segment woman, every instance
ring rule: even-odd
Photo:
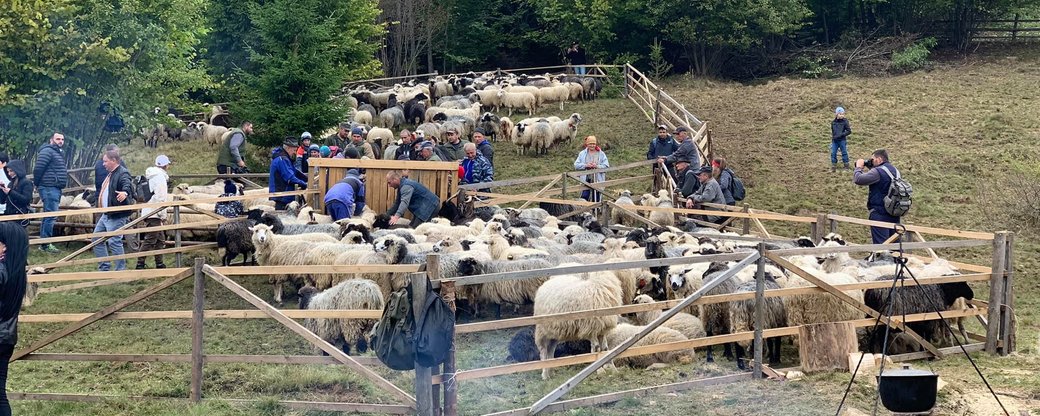
[[[21,160],[12,160],[4,169],[4,174],[11,181],[5,186],[0,186],[0,204],[6,204],[5,215],[15,215],[31,213],[29,206],[32,199],[34,186],[32,181],[26,178],[26,169],[25,162]],[[24,226],[28,226],[28,220],[19,222]]]
[[[735,200],[733,196],[733,172],[728,167],[726,160],[721,157],[717,157],[712,160],[712,176],[719,182],[727,205],[735,205]]]
[[[607,157],[600,147],[597,144],[597,138],[594,136],[587,136],[584,141],[585,147],[579,154],[574,163],[575,170],[588,170],[608,168],[609,164]],[[586,200],[592,202],[599,202],[600,198],[600,192],[587,189],[582,192],[581,197]],[[585,177],[586,182],[591,183],[601,182],[605,181],[605,172],[599,172]]]
[[[8,363],[13,353],[17,340],[17,324],[18,316],[27,285],[26,266],[28,250],[28,239],[25,229],[16,222],[12,221],[0,222],[0,289],[0,336],[0,416],[11,416],[11,408],[7,398],[6,387],[8,368]]]

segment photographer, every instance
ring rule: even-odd
[[[888,192],[893,177],[898,176],[898,170],[889,163],[889,157],[886,149],[879,149],[874,152],[869,160],[859,159],[855,162],[855,168],[853,176],[853,183],[860,186],[869,186],[869,191],[867,205],[870,220],[894,223],[899,223],[901,218],[889,215],[884,206],[884,199]],[[871,235],[873,244],[882,244],[896,231],[891,227],[877,227],[871,226]],[[888,175],[883,171],[888,170]]]

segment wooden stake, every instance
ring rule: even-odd
[[[765,320],[765,300],[764,296],[765,284],[765,251],[764,243],[759,243],[757,249],[758,254],[756,276],[755,274],[756,284],[754,315],[755,328],[754,331],[754,357],[753,378],[757,379],[762,378],[763,347],[763,328]]]
[[[180,224],[180,212],[181,206],[173,206],[173,212],[174,224]],[[180,248],[182,241],[182,234],[180,228],[175,231],[175,248]],[[182,254],[178,251],[175,255],[175,267],[182,267],[183,261]]]
[[[203,376],[203,338],[205,295],[205,276],[202,270],[205,263],[205,259],[197,257],[194,261],[194,281],[192,323],[192,350],[191,354],[192,362],[192,368],[190,392],[192,402],[199,403],[202,397],[201,393]]]
[[[998,343],[1001,339],[1001,328],[1002,322],[1001,311],[1005,308],[1004,283],[1006,268],[1005,257],[1008,232],[998,232],[993,236],[992,275],[989,286],[990,290],[988,313],[988,319],[989,325],[987,326],[985,351],[991,354],[997,354]]]
[[[1014,302],[1013,279],[1014,275],[1013,248],[1014,233],[1009,232],[1006,237],[1005,262],[1006,275],[1004,279],[1004,301],[1005,307],[1001,308],[1002,317],[1001,330],[1001,343],[1002,341],[1001,355],[1005,356],[1015,351],[1016,337],[1016,321],[1014,315]]]
[[[416,414],[419,416],[433,416],[432,391],[432,371],[431,367],[423,367],[416,359],[415,364],[415,378],[414,382],[417,410]],[[419,272],[410,274],[410,278],[412,289],[412,305],[414,322],[417,324],[421,322],[425,308],[427,289],[427,281],[426,273],[422,272]]]

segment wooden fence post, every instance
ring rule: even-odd
[[[828,219],[828,215],[824,213],[819,213],[821,214],[817,214],[817,218],[814,229],[816,230],[812,237],[813,239],[813,243],[817,244],[821,241],[828,231],[827,231],[830,227],[830,222]]]
[[[623,79],[624,90],[623,94],[624,98],[629,98],[630,94],[630,86],[629,82],[630,74],[629,70],[630,64],[626,63],[623,69],[623,73],[624,81]]]
[[[750,218],[744,217],[742,223],[742,235],[746,235],[750,234]],[[743,212],[750,214],[750,205],[747,203],[743,203]]]
[[[416,406],[416,415],[421,416],[433,416],[432,393],[432,367],[422,367],[416,360],[415,365],[415,378],[414,382]],[[413,316],[416,323],[420,322],[423,314],[426,301],[427,289],[427,278],[426,273],[422,272],[411,273],[412,298]]]
[[[997,354],[998,343],[1001,339],[1001,330],[1002,322],[1001,313],[1004,309],[1004,282],[1006,269],[1005,264],[1007,232],[1002,231],[995,234],[993,239],[992,274],[990,281],[990,292],[988,310],[985,349],[986,353]]]
[[[1012,34],[1012,39],[1013,43],[1017,38],[1017,34],[1019,25],[1019,14],[1017,13],[1016,12],[1013,24],[1013,28],[1011,32]]]
[[[190,393],[190,398],[193,403],[199,403],[201,399],[203,372],[203,339],[205,295],[205,276],[202,269],[205,262],[204,258],[196,257],[194,260],[194,286],[192,320],[192,350],[191,354],[192,366]]]
[[[456,346],[453,332],[453,340],[446,360],[443,365],[442,378],[443,402],[443,409],[442,414],[446,416],[457,416],[457,384],[455,378],[455,374],[457,370],[456,359]],[[440,293],[443,299],[454,313],[456,310],[456,306],[455,301],[456,297],[455,284],[453,281],[440,281]],[[441,280],[441,272],[439,266],[439,254],[427,255],[427,272],[431,280]]]
[[[765,301],[764,297],[765,283],[765,244],[760,242],[757,248],[759,256],[757,260],[756,281],[756,288],[754,318],[755,325],[754,334],[754,355],[753,378],[757,379],[763,377],[762,369],[763,355],[763,324],[765,320]]]
[[[568,200],[567,189],[567,177],[566,173],[561,173],[561,191],[562,197],[560,197],[564,200]]]
[[[1000,349],[1001,355],[1005,356],[1015,351],[1016,337],[1016,322],[1014,316],[1014,302],[1013,279],[1014,272],[1013,251],[1013,247],[1014,233],[1009,232],[1006,237],[1005,250],[1005,268],[1006,274],[1004,278],[1004,302],[1005,306],[1001,308],[1002,319],[1001,322],[1001,340],[1003,344]]]
[[[713,152],[712,131],[712,130],[708,129],[706,133],[706,138],[707,156],[710,160],[714,158]]]
[[[829,214],[828,216],[829,222],[829,226],[828,228],[830,233],[837,233],[838,231],[838,221],[834,219],[830,219]],[[822,239],[822,234],[821,237]]]
[[[173,206],[174,224],[180,225],[180,211],[181,205]],[[175,248],[181,248],[182,238],[182,234],[180,228],[175,231]],[[178,251],[175,255],[175,263],[176,267],[182,267],[182,254]]]

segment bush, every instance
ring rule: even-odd
[[[892,57],[892,69],[904,72],[911,72],[922,68],[926,63],[931,51],[937,44],[937,40],[933,37],[928,37],[912,44],[901,51],[893,52]]]

